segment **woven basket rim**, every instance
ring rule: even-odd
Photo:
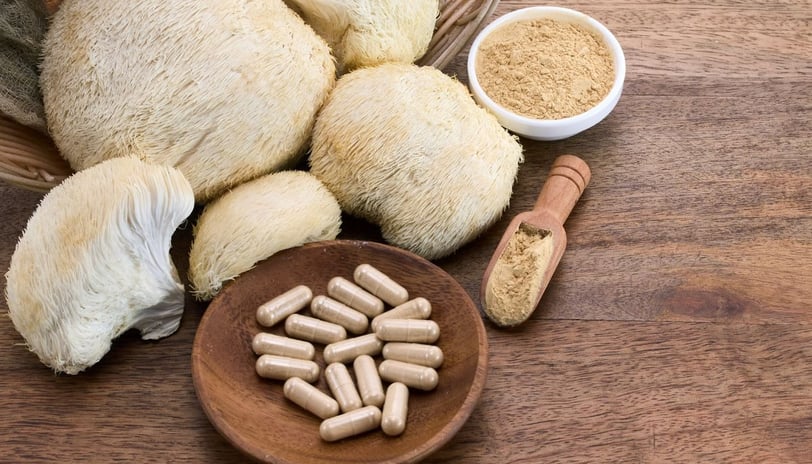
[[[57,148],[48,135],[26,127],[0,113],[0,180],[12,185],[33,191],[46,192],[73,173],[67,162],[59,156]],[[427,66],[433,66],[442,70],[469,44],[498,5],[499,0],[440,0],[440,13],[432,40],[426,53],[416,64]],[[44,0],[48,12],[52,14],[56,12],[62,0]]]
[[[483,28],[485,20],[490,16],[499,4],[499,0],[440,0],[441,12],[437,22],[435,32],[427,52],[417,63],[421,65],[433,66],[442,70],[472,41],[477,32]]]

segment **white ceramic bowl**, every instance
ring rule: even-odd
[[[520,9],[499,17],[480,32],[473,42],[468,58],[467,67],[470,89],[476,101],[495,115],[502,126],[519,135],[529,139],[550,141],[565,139],[590,128],[605,118],[614,108],[620,98],[625,77],[625,59],[621,46],[615,37],[604,25],[587,15],[572,9],[540,6]],[[536,119],[520,115],[510,111],[494,102],[485,92],[480,85],[476,73],[476,64],[479,48],[483,40],[491,33],[501,27],[514,22],[534,20],[548,18],[555,20],[577,24],[595,32],[605,41],[613,57],[615,76],[614,82],[609,92],[599,103],[583,113],[563,119]]]

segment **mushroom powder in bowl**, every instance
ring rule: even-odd
[[[625,77],[625,59],[618,41],[606,27],[587,15],[570,9],[553,7],[532,7],[514,11],[501,17],[485,28],[473,43],[468,62],[469,86],[478,103],[493,113],[504,127],[524,137],[539,140],[558,140],[572,136],[593,126],[602,120],[612,111],[619,99]]]

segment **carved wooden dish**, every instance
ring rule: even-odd
[[[469,417],[478,401],[485,383],[488,353],[486,333],[477,307],[463,288],[450,276],[437,266],[404,250],[373,242],[339,240],[314,243],[280,252],[230,283],[210,304],[197,331],[192,354],[192,370],[195,389],[203,409],[214,427],[234,446],[258,461],[276,463],[396,463],[415,462],[431,454],[450,440]],[[328,281],[336,275],[351,279],[355,266],[368,262],[393,278],[408,290],[411,297],[423,296],[432,303],[432,319],[440,325],[441,335],[437,343],[444,353],[445,361],[438,371],[441,382],[431,393],[411,390],[406,431],[400,437],[388,437],[379,430],[331,443],[322,441],[319,436],[320,419],[283,398],[282,382],[259,378],[254,369],[256,357],[251,348],[251,339],[260,331],[283,334],[282,323],[269,330],[261,327],[254,318],[259,305],[299,284],[309,285],[314,295],[325,294]],[[322,345],[316,344],[316,362],[323,368]],[[315,385],[325,392],[329,391],[322,377]]]

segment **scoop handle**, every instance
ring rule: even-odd
[[[575,155],[561,155],[555,160],[532,211],[544,211],[550,213],[563,225],[591,179],[591,170],[585,161]]]

